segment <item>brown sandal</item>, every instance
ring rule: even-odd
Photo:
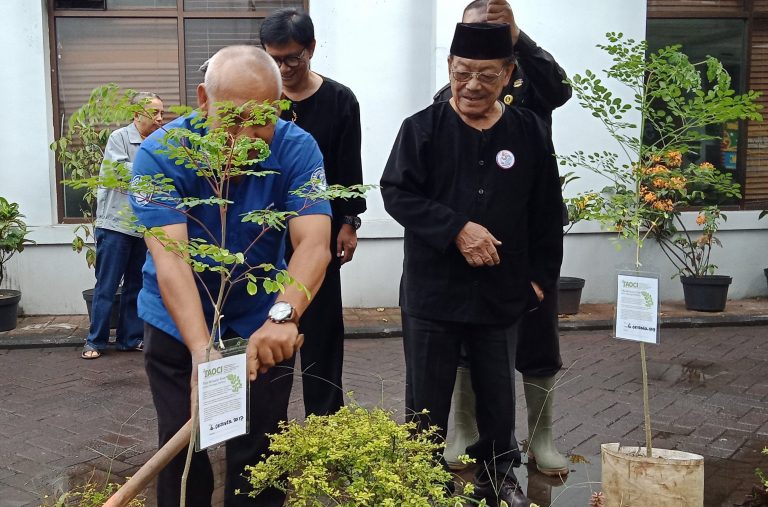
[[[86,345],[81,353],[81,358],[87,360],[98,359],[103,354],[99,350],[92,347],[88,345]]]

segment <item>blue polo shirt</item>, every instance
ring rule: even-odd
[[[263,227],[251,222],[242,222],[243,215],[254,210],[269,209],[298,212],[302,215],[317,214],[332,215],[328,201],[309,201],[289,193],[312,180],[324,180],[323,159],[315,140],[294,123],[278,120],[267,160],[260,164],[260,170],[276,170],[277,174],[262,177],[246,176],[241,182],[231,184],[228,200],[235,202],[228,207],[225,247],[232,253],[243,252],[262,233]],[[131,195],[130,202],[139,222],[148,228],[181,223],[187,224],[190,239],[199,238],[211,243],[221,244],[221,224],[218,205],[200,205],[180,211],[174,208],[181,197],[209,198],[214,196],[209,184],[192,169],[185,168],[158,151],[163,148],[162,140],[166,132],[176,127],[204,133],[191,125],[192,116],[178,118],[153,134],[142,143],[133,165],[134,178],[161,174],[170,179],[175,189],[170,195],[154,196]],[[255,296],[248,295],[245,281],[232,286],[223,311],[222,332],[231,330],[246,338],[262,325],[277,295],[267,295],[261,287]],[[152,256],[148,253],[143,269],[143,286],[138,299],[139,316],[145,321],[182,341],[181,334],[162,301]],[[284,247],[286,230],[271,229],[254,243],[246,255],[247,265],[256,266],[266,262],[284,270]],[[215,296],[219,293],[219,276],[217,272],[205,271],[195,275],[207,323],[211,325],[213,318],[213,306],[202,284]],[[210,258],[196,259],[215,266]],[[255,269],[254,275],[263,276],[264,272]],[[243,271],[239,267],[233,278]],[[185,214],[202,222],[205,227]]]

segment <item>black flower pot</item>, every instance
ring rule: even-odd
[[[110,318],[110,328],[115,329],[118,327],[119,321],[120,299],[122,287],[119,287],[114,295]],[[85,301],[90,322],[91,318],[94,289],[87,289],[82,292],[83,298]]]
[[[765,268],[764,270],[764,274],[766,278],[767,283],[768,281],[768,268]]]
[[[727,299],[728,289],[732,281],[732,277],[723,275],[705,275],[697,277],[680,277],[683,286],[685,305],[687,310],[711,312],[719,312],[725,309]]]
[[[18,305],[21,298],[21,292],[14,290],[0,290],[0,332],[12,330],[17,327],[17,323]]]
[[[580,301],[583,287],[585,286],[585,280],[580,278],[570,277],[560,277],[558,289],[558,314],[573,315],[579,312]]]

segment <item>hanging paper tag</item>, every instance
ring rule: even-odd
[[[658,326],[659,304],[659,277],[645,272],[640,276],[636,272],[631,275],[619,273],[617,281],[617,297],[615,321],[615,334],[616,338],[648,343],[658,343],[659,330]]]
[[[246,362],[245,353],[222,358],[198,365],[199,446],[200,450],[247,433],[248,429],[247,413],[249,384],[248,380]]]

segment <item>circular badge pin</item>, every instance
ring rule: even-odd
[[[502,150],[497,153],[496,157],[496,161],[498,166],[503,169],[509,169],[513,166],[515,162],[515,158],[512,152],[508,150]]]
[[[504,96],[503,101],[508,106],[512,104],[514,100],[514,96],[513,96],[510,94]]]

